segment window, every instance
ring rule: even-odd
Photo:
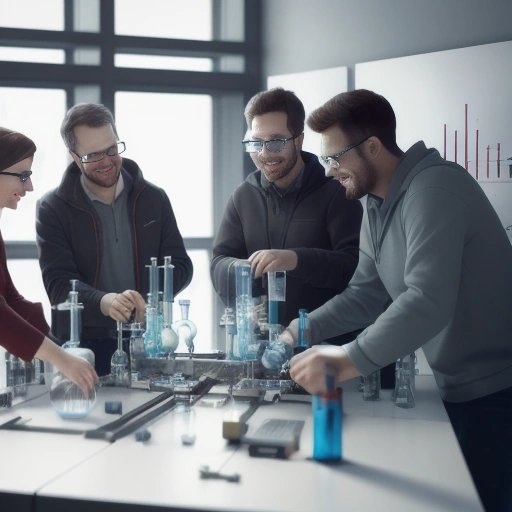
[[[173,207],[183,237],[213,237],[212,211],[212,112],[211,97],[204,95],[118,92],[115,97],[116,113],[116,122],[119,135],[128,146],[124,156],[134,159],[142,169],[145,178],[166,190]]]
[[[127,145],[126,157],[134,159],[140,166],[146,178],[165,189],[169,196],[186,246],[194,265],[194,280],[175,302],[174,317],[180,318],[178,299],[191,299],[190,319],[198,324],[197,351],[217,348],[219,311],[209,276],[209,264],[214,234],[229,196],[250,169],[251,163],[244,159],[239,143],[244,131],[243,110],[246,99],[262,88],[260,35],[255,20],[260,19],[261,3],[248,0],[148,0],[116,0],[105,2],[98,0],[0,0],[0,125],[27,133],[38,145],[33,167],[35,190],[24,198],[16,212],[4,210],[0,223],[15,283],[23,295],[48,307],[46,293],[36,284],[39,270],[35,240],[35,203],[43,193],[57,186],[70,159],[58,132],[67,107],[82,101],[103,103],[114,112],[119,133]]]
[[[33,173],[32,180],[34,191],[28,193],[20,202],[17,211],[3,209],[0,227],[4,240],[20,241],[35,240],[35,208],[37,200],[48,190],[57,186],[67,164],[65,147],[60,136],[60,124],[65,114],[66,102],[66,96],[64,90],[6,87],[0,87],[0,116],[1,122],[4,127],[24,133],[34,141],[37,147],[32,167]]]
[[[2,27],[53,30],[64,30],[64,0],[46,0],[42,2],[39,0],[16,0],[15,4],[12,0],[0,0],[0,8],[1,18],[0,23]]]

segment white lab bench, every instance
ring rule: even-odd
[[[133,434],[112,443],[71,435],[0,430],[0,442],[3,449],[0,466],[0,510],[47,512],[94,510],[99,511],[167,511],[314,512],[388,510],[467,512],[483,510],[440,398],[432,376],[417,376],[416,408],[400,409],[390,402],[390,391],[382,391],[379,402],[363,402],[355,380],[344,385],[343,462],[334,466],[312,461],[312,428],[310,404],[284,400],[274,404],[260,406],[249,420],[249,430],[253,429],[267,417],[305,420],[298,450],[287,460],[249,457],[247,445],[229,445],[222,437],[222,419],[227,409],[195,406],[196,443],[192,446],[181,445],[176,412],[170,411],[148,425],[152,439],[143,443],[135,441]],[[0,423],[14,416],[36,416],[55,415],[47,399],[42,398],[0,413]],[[225,474],[240,473],[239,483],[198,477],[202,464]],[[125,410],[144,397],[143,391],[115,390],[122,399]],[[90,421],[101,418],[102,403],[98,403]]]

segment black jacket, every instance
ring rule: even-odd
[[[70,288],[70,279],[78,279],[79,301],[84,304],[82,319],[82,335],[85,339],[106,337],[115,327],[115,322],[100,312],[100,301],[107,291],[97,289],[102,258],[101,223],[90,200],[86,195],[80,182],[81,171],[73,162],[68,167],[58,188],[45,194],[38,202],[36,213],[36,226],[40,265],[45,288],[52,305],[65,301]],[[128,198],[128,214],[132,231],[134,270],[136,289],[145,297],[149,290],[149,276],[147,267],[151,257],[157,257],[160,266],[165,256],[171,256],[174,267],[174,293],[176,294],[191,282],[193,271],[192,263],[186,252],[169,199],[165,191],[144,180],[141,170],[134,161],[123,158],[123,170],[133,182]],[[51,326],[58,334],[58,326]]]
[[[336,181],[326,177],[324,170],[315,155],[301,152],[305,165],[301,187],[295,197],[293,206],[285,211],[292,211],[283,222],[283,228],[280,236],[272,236],[280,241],[272,245],[269,227],[272,217],[279,214],[279,205],[284,199],[261,183],[261,171],[256,170],[235,190],[226,207],[222,221],[214,243],[211,275],[214,287],[225,303],[234,304],[234,278],[228,288],[228,268],[233,259],[246,259],[255,251],[265,249],[292,249],[298,254],[298,265],[296,269],[287,273],[286,302],[279,312],[279,322],[285,325],[298,316],[298,308],[304,308],[311,311],[345,289],[356,268],[358,259],[359,234],[362,217],[362,207],[359,201],[350,201],[346,199],[344,188]]]

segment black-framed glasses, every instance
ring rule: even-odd
[[[0,171],[0,175],[5,175],[14,176],[20,179],[21,182],[24,183],[31,177],[32,173],[32,171],[23,171],[20,173],[15,173],[4,171]]]
[[[125,142],[117,142],[117,143],[102,151],[93,152],[82,156],[75,153],[78,157],[81,163],[91,163],[100,161],[106,156],[115,156],[124,152],[126,148]]]
[[[281,152],[285,148],[286,142],[294,139],[299,136],[291,136],[291,137],[282,139],[260,140],[243,140],[242,143],[244,147],[244,151],[249,153],[254,152],[261,152],[264,146],[268,152]]]
[[[339,152],[333,155],[329,156],[320,156],[320,160],[325,169],[335,168],[339,168],[340,164],[339,163],[339,159],[345,154],[351,150],[359,146],[371,137],[370,135],[359,142],[354,144],[349,145]]]

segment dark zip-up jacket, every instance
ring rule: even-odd
[[[82,319],[82,331],[84,339],[90,337],[96,339],[106,337],[115,327],[115,322],[100,312],[100,300],[106,293],[120,290],[98,290],[98,283],[102,258],[101,222],[80,181],[81,171],[74,162],[68,166],[58,188],[47,193],[38,201],[36,215],[36,226],[40,265],[45,288],[52,305],[65,302],[70,289],[70,279],[78,279],[79,301],[84,304]],[[185,249],[169,199],[164,190],[144,180],[141,170],[134,161],[123,158],[122,171],[127,173],[133,184],[128,197],[128,214],[132,232],[134,271],[136,289],[145,297],[149,290],[149,276],[147,267],[151,257],[157,257],[159,265],[163,263],[164,256],[171,256],[174,267],[174,293],[176,294],[191,282],[193,271],[192,263]]]
[[[234,284],[231,278],[231,288],[228,292],[228,272],[231,263],[237,259],[247,259],[254,251],[266,249],[293,249],[298,255],[298,264],[295,270],[287,272],[286,293],[286,302],[279,312],[279,322],[285,325],[298,316],[298,308],[304,308],[311,311],[345,289],[358,263],[359,234],[362,217],[362,207],[359,201],[350,201],[346,199],[344,188],[338,182],[326,177],[323,168],[314,154],[301,152],[305,164],[300,187],[295,194],[280,196],[273,187],[262,184],[262,174],[260,170],[253,171],[235,191],[227,204],[221,224],[214,243],[211,275],[214,287],[226,305],[234,305]],[[290,200],[294,203],[286,207],[285,202]],[[276,225],[280,226],[280,232],[276,233]],[[234,275],[231,268],[230,277]]]

